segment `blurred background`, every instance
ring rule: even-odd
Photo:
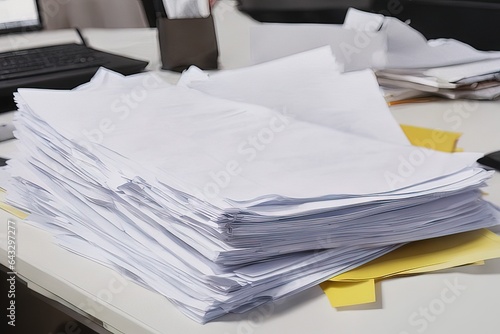
[[[312,23],[342,23],[349,7],[395,17],[408,22],[428,39],[441,38],[455,38],[481,50],[500,50],[500,37],[497,33],[500,29],[500,0],[351,0],[218,0],[236,3],[239,10],[262,22]],[[154,0],[39,0],[44,13],[45,25],[46,29],[54,29],[75,27],[120,28],[154,27],[156,23]]]
[[[239,8],[257,20],[267,22],[342,23],[348,8],[353,7],[358,9],[396,17],[404,21],[408,21],[412,27],[419,31],[428,39],[441,38],[455,38],[482,50],[500,50],[500,37],[497,33],[500,29],[500,0],[476,0],[472,1],[460,0],[271,0],[239,0]]]

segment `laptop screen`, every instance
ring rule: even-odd
[[[41,19],[38,2],[37,0],[0,0],[0,34],[1,34],[19,31],[25,31],[40,30],[42,27]]]

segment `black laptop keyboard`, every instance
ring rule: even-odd
[[[104,65],[104,59],[94,50],[80,44],[65,44],[60,45],[12,51],[0,53],[0,80],[4,80],[20,78],[30,76],[90,67],[98,67]]]

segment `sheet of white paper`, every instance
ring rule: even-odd
[[[168,18],[173,19],[193,18],[202,17],[208,17],[210,13],[209,0],[163,0],[163,4]]]
[[[395,120],[380,92],[378,84],[371,70],[340,74],[334,58],[327,46],[277,60],[245,68],[226,71],[207,76],[194,69],[189,70],[180,78],[180,85],[188,86],[211,95],[227,99],[261,105],[281,112],[300,121],[305,121],[349,133],[391,142],[409,144],[408,140]]]
[[[354,71],[373,67],[378,68],[383,67],[386,61],[386,35],[377,33],[360,31],[345,28],[340,25],[328,24],[305,24],[266,23],[250,26],[250,44],[251,60],[253,64],[257,64],[325,46],[329,46],[344,71]]]
[[[458,64],[496,58],[500,58],[500,52],[495,52],[479,51],[468,45],[459,41],[451,39],[442,39],[438,41],[429,41],[419,32],[414,29],[409,25],[395,18],[390,17],[386,17],[382,30],[387,36],[387,62],[384,68],[428,68]]]
[[[451,83],[459,81],[467,78],[480,76],[488,74],[500,72],[500,59],[491,59],[482,61],[456,65],[451,66],[439,67],[431,68],[424,71],[423,74],[443,80]]]

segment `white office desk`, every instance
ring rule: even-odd
[[[467,267],[412,277],[392,279],[377,283],[378,301],[370,305],[337,309],[332,308],[318,286],[297,295],[272,304],[268,304],[241,315],[230,314],[206,325],[199,325],[183,315],[163,297],[122,278],[113,271],[62,249],[52,243],[50,234],[30,226],[2,211],[0,215],[0,263],[7,264],[6,248],[7,220],[13,218],[17,223],[17,273],[35,290],[102,321],[105,327],[116,333],[206,333],[241,334],[276,333],[327,333],[348,334],[369,333],[384,334],[443,333],[466,334],[472,333],[495,334],[500,331],[500,260],[490,260],[483,266]],[[468,151],[488,152],[500,149],[500,102],[467,102],[459,101],[404,105],[391,108],[396,118],[401,123],[464,132],[458,145]],[[92,46],[150,60],[149,70],[159,70],[160,64],[155,31],[150,29],[132,30],[85,30],[84,34]],[[247,28],[251,21],[226,8],[219,8],[215,13],[219,36],[221,63],[225,69],[248,64]],[[17,38],[17,43],[33,45],[56,41],[76,40],[76,35],[71,31],[41,33]],[[496,174],[487,190],[489,199],[500,206],[500,176]],[[9,156],[15,149],[15,141],[0,143],[0,156]],[[12,47],[12,37],[0,38],[0,50]],[[177,74],[161,72],[162,77],[171,82],[177,80]],[[1,114],[0,122],[10,119],[11,114]]]

